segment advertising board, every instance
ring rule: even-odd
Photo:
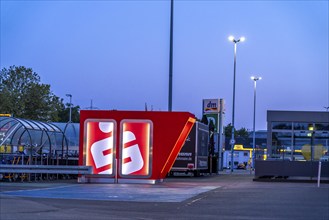
[[[143,176],[148,178],[151,173],[151,157],[152,153],[151,136],[152,132],[151,130],[153,126],[151,121],[141,120],[123,120],[121,128],[122,130],[121,134],[122,138],[120,149],[120,176],[131,177],[141,177]]]
[[[204,115],[206,113],[219,113],[220,111],[220,99],[203,99],[203,111]]]
[[[114,144],[115,138],[114,133],[115,133],[114,129],[116,128],[115,121],[111,120],[97,119],[87,119],[84,124],[85,130],[87,131],[85,136],[86,148],[85,152],[86,154],[86,166],[92,166],[94,174],[104,174],[113,175],[113,166],[115,166],[114,155]]]

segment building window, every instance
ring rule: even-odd
[[[272,122],[272,129],[275,130],[291,130],[292,128],[292,122]]]
[[[307,160],[307,158],[306,158],[309,153],[312,139],[311,138],[312,132],[304,131],[294,131],[293,142],[293,160]]]
[[[312,123],[308,123],[294,122],[293,125],[294,130],[308,130],[313,129],[313,125]]]
[[[273,157],[279,159],[299,160],[304,161],[310,160],[314,161],[318,160],[327,161],[329,160],[329,112],[312,112],[290,111],[280,112],[282,111],[269,111],[268,114],[269,132],[267,146],[268,150],[267,153],[269,157]]]
[[[315,130],[322,131],[328,131],[329,133],[329,123],[315,123]]]
[[[272,157],[283,159],[291,159],[292,138],[292,132],[272,132]]]
[[[314,154],[314,159],[317,160],[319,159],[320,160],[328,161],[329,157],[329,151],[328,153],[329,147],[329,132],[325,131],[326,132],[320,131],[315,131],[313,136]]]

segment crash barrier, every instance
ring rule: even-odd
[[[14,181],[19,180],[23,181],[26,180],[41,180],[45,179],[50,180],[55,179],[59,179],[58,175],[62,175],[61,178],[66,179],[72,178],[68,175],[81,175],[92,174],[92,166],[68,166],[46,165],[5,165],[1,164],[0,167],[0,179],[6,179],[10,181]],[[57,174],[55,176],[50,174]]]
[[[45,155],[31,155],[19,154],[0,154],[0,162],[1,160],[0,168],[6,165],[15,166],[46,166],[58,167],[59,166],[78,166],[78,158],[73,157],[69,157],[61,158],[59,156],[53,157]],[[66,179],[77,178],[77,174],[54,174],[48,173],[46,174],[33,172],[33,174],[31,175],[27,173],[17,173],[11,172],[4,175],[0,173],[0,181],[10,181],[41,180],[47,180],[62,179]]]
[[[57,155],[28,155],[20,153],[6,154],[1,154],[0,152],[0,158],[1,164],[23,165],[78,165],[78,157],[73,157]]]
[[[256,160],[255,165],[255,178],[273,178],[282,177],[286,178],[291,177],[307,177],[312,178],[316,177],[321,178],[329,178],[329,162],[321,162],[321,171],[319,177],[319,161],[298,161],[276,160],[268,160],[264,161],[260,160]]]

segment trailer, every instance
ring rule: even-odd
[[[193,174],[194,176],[198,176],[202,173],[209,171],[209,164],[208,160],[209,150],[209,129],[208,125],[206,125],[200,122],[196,122],[193,127],[175,161],[173,166],[170,171],[169,175],[174,175],[174,173],[179,173]]]
[[[244,147],[237,148],[236,146],[238,145],[235,145],[234,149],[233,158],[233,169],[246,169],[251,166],[250,165],[252,157],[252,149],[248,148],[242,148]],[[225,151],[223,157],[223,166],[224,168],[229,169],[231,168],[231,151]]]

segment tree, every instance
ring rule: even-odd
[[[208,125],[208,120],[206,115],[203,115],[201,121],[202,123]]]
[[[238,130],[237,131],[234,127],[234,137],[237,138],[235,137],[248,138],[249,136],[249,132],[246,128],[242,128]],[[230,122],[225,128],[225,137],[231,138],[232,134],[232,126]]]
[[[232,131],[232,125],[230,122],[227,126],[226,125],[224,129],[225,135],[225,137],[230,137],[231,139]],[[234,129],[235,135],[236,137],[236,129]]]
[[[245,128],[243,127],[238,130],[236,132],[237,137],[245,138],[245,139],[249,138],[249,131]]]
[[[40,83],[40,78],[38,74],[34,72],[31,68],[27,68],[23,66],[10,66],[9,69],[3,68],[0,74],[0,113],[9,113],[16,117],[36,120],[45,121],[59,121],[59,112],[64,108],[63,99],[61,99],[52,93],[50,89],[50,85]]]
[[[68,122],[69,120],[69,110],[70,104],[68,103],[66,103],[65,108],[62,109],[59,113],[59,118],[61,118],[57,121],[62,122]],[[72,122],[77,123],[80,121],[80,116],[79,112],[80,110],[80,106],[73,106],[72,104],[72,110],[71,108],[72,116]]]
[[[215,134],[215,126],[212,120],[210,120],[209,127],[209,153],[212,157],[214,155],[215,145],[214,132]]]

